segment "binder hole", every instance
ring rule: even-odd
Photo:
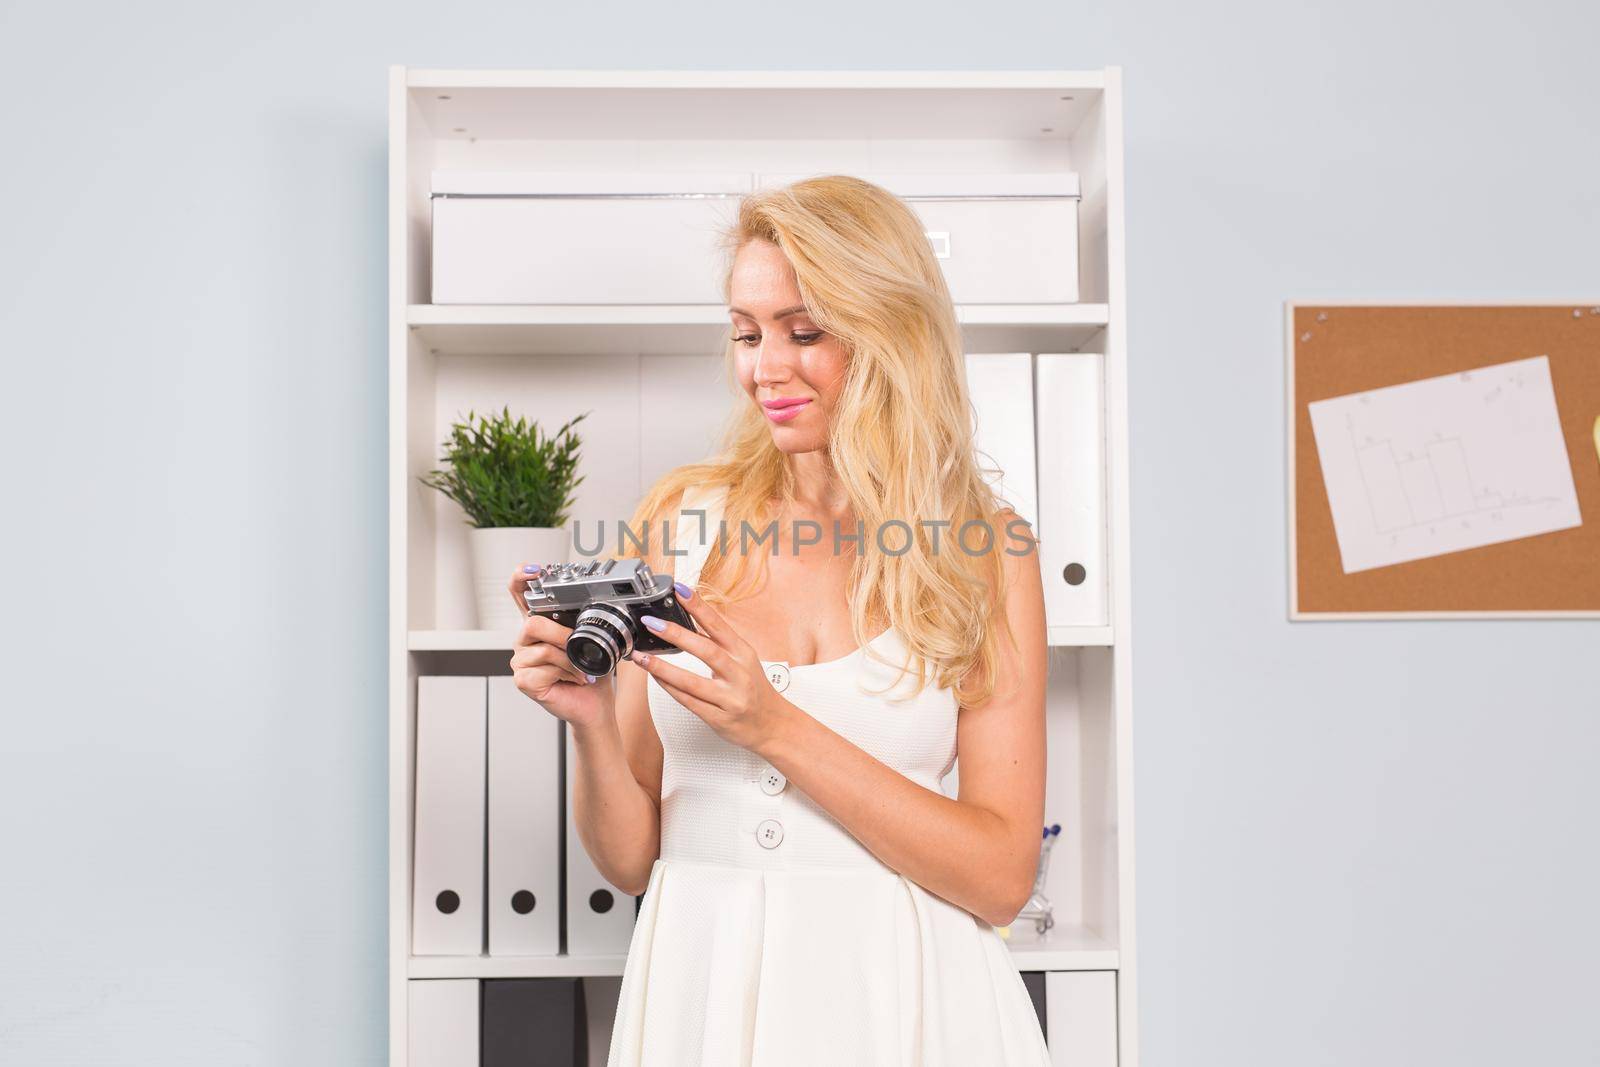
[[[460,897],[454,890],[444,890],[436,898],[436,906],[442,914],[452,914],[457,911],[460,905]]]
[[[1082,565],[1075,562],[1066,566],[1063,571],[1063,577],[1068,584],[1074,586],[1082,584],[1086,577],[1086,568]]]
[[[613,895],[607,890],[601,889],[594,892],[590,895],[589,902],[592,911],[601,914],[608,912],[614,905]]]
[[[534,910],[536,903],[535,895],[531,891],[521,890],[514,894],[511,902],[513,909],[517,914],[524,915],[528,914]]]

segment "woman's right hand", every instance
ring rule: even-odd
[[[524,616],[510,660],[517,688],[558,718],[579,726],[591,724],[614,710],[615,691],[614,674],[592,679],[572,665],[565,652],[566,640],[573,630],[544,615]],[[509,584],[512,596],[523,611],[526,607],[521,595],[531,573],[520,568],[513,575]]]

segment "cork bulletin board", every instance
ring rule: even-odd
[[[1600,309],[1597,301],[1556,305],[1287,303],[1286,312],[1289,569],[1289,617],[1294,620],[1353,618],[1600,617]],[[1486,545],[1469,541],[1525,529],[1533,531]],[[1563,445],[1571,480],[1557,474]],[[1434,554],[1397,558],[1406,551]]]

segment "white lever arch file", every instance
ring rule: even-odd
[[[1046,1024],[1051,1062],[1059,1067],[1117,1067],[1116,991],[1116,974],[1101,971],[1073,972],[1050,971],[1045,974],[1046,998]]]
[[[483,888],[486,763],[487,679],[480,676],[419,676],[417,682],[415,849],[412,955],[480,955],[483,950]]]
[[[569,955],[601,955],[626,954],[629,949],[636,917],[636,898],[607,882],[594,865],[579,836],[575,822],[572,801],[576,762],[575,748],[570,729],[563,729],[567,764],[565,799],[566,819],[566,880],[567,951]]]
[[[489,955],[494,956],[558,955],[559,949],[562,797],[560,775],[560,720],[518,690],[511,676],[499,676],[488,679],[488,805],[489,877],[488,905]]]
[[[408,1067],[479,1067],[480,996],[478,979],[408,980],[409,1020]]]
[[[1040,354],[1035,361],[1036,432],[1039,461],[1039,552],[1049,626],[1108,626],[1103,355],[1091,353]]]
[[[968,390],[976,413],[975,442],[980,465],[999,495],[1037,531],[1038,517],[1035,451],[1032,355],[1025,353],[993,354],[967,354],[966,359]],[[1021,548],[1002,528],[994,531],[996,551]],[[966,548],[971,552],[979,549],[975,534]],[[998,467],[999,475],[988,469]]]

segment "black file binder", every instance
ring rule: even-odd
[[[582,978],[485,979],[482,984],[481,1067],[587,1067],[587,1021]]]
[[[1041,971],[1023,971],[1021,974],[1039,1020],[1040,1026],[1044,1036],[1048,1042],[1048,1034],[1046,1016],[1046,973]]]

